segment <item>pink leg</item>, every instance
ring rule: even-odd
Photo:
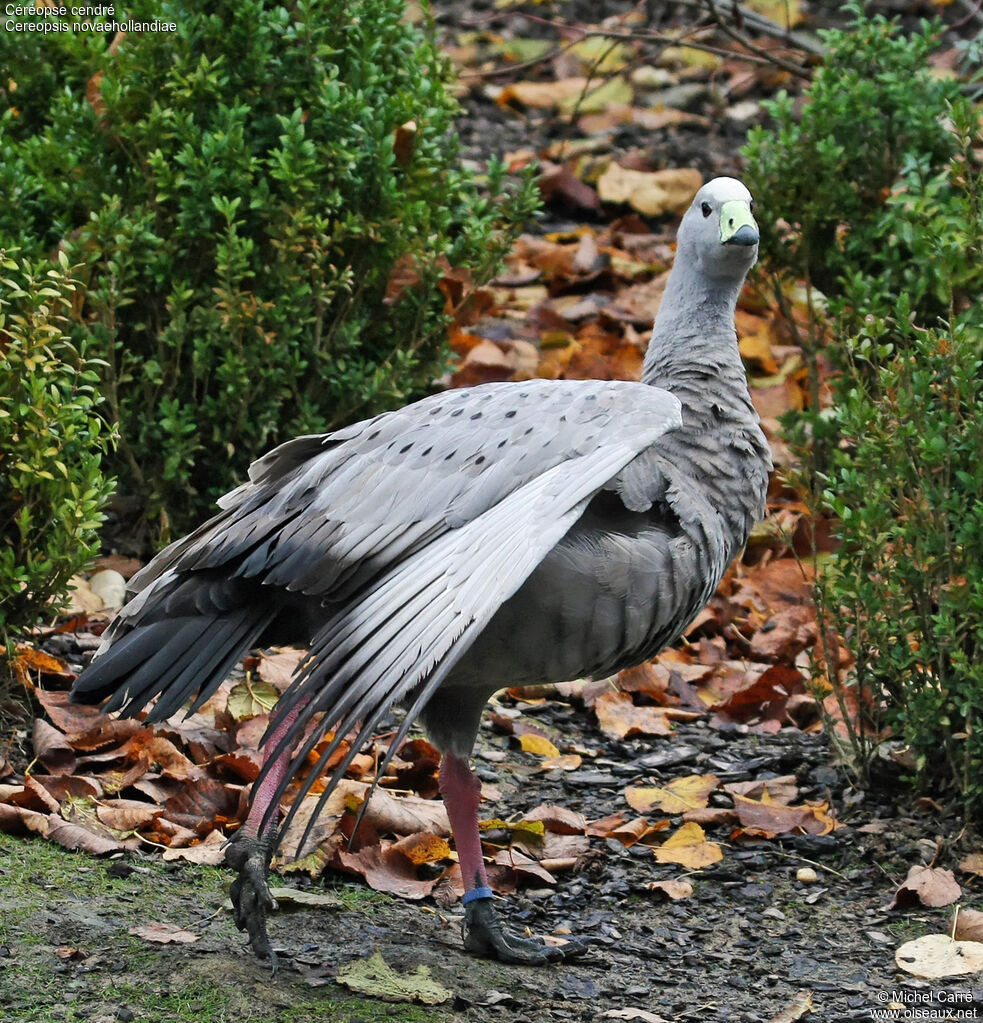
[[[533,965],[554,962],[583,954],[587,947],[584,943],[570,941],[563,947],[545,945],[542,941],[517,935],[504,929],[496,913],[484,863],[478,826],[480,783],[470,768],[467,759],[445,752],[440,769],[439,782],[459,858],[465,890],[462,900],[465,910],[463,929],[464,948],[478,955],[497,958],[501,961]]]
[[[277,813],[271,814],[264,830],[263,823],[278,787],[285,775],[291,751],[286,749],[276,759],[260,785],[252,790],[249,812],[239,832],[250,838],[259,838],[262,829],[267,836],[277,824]],[[264,745],[264,768],[269,762],[275,749],[294,723],[307,701],[292,709],[276,727]]]
[[[469,900],[468,896],[475,892],[474,898],[491,897],[483,857],[478,826],[478,814],[480,799],[480,782],[471,770],[467,760],[448,752],[443,757],[440,768],[439,779],[440,791],[446,807],[460,863],[465,889],[465,905]]]

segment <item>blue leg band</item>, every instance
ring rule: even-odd
[[[465,906],[472,902],[482,899],[488,899],[493,898],[493,892],[491,888],[487,887],[477,887],[463,894],[461,901]]]

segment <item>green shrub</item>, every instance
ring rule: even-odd
[[[846,637],[857,662],[850,684],[873,719],[874,729],[886,724],[912,753],[918,783],[955,789],[969,810],[983,808],[983,423],[983,331],[922,329],[912,326],[907,301],[901,300],[892,325],[873,317],[850,347],[850,383],[840,386],[834,415],[842,437],[826,482],[825,499],[837,517],[842,546],[821,579],[820,594],[827,621]],[[884,336],[901,335],[903,347],[884,342]]]
[[[755,131],[747,144],[748,178],[760,204],[765,275],[779,301],[785,302],[790,280],[805,281],[809,315],[800,339],[809,369],[810,408],[785,420],[787,435],[802,461],[796,480],[816,515],[833,513],[840,549],[829,559],[814,558],[823,665],[847,720],[848,742],[841,748],[862,782],[868,781],[882,727],[912,751],[915,780],[955,788],[970,809],[983,806],[983,786],[978,782],[983,740],[976,730],[983,705],[983,543],[982,401],[978,381],[983,340],[983,191],[975,154],[979,115],[958,93],[958,83],[937,78],[929,66],[936,28],[926,24],[910,37],[882,17],[867,18],[854,4],[854,22],[846,30],[825,33],[828,54],[803,99],[799,118],[791,98],[780,95],[769,107],[774,127]],[[827,626],[842,635],[856,663],[845,679],[839,676]],[[836,368],[829,408],[820,408],[820,351]]]
[[[67,338],[68,318],[77,286],[63,254],[56,269],[48,262],[16,261],[0,250],[0,653],[19,635],[52,612],[68,593],[68,580],[98,552],[98,529],[102,521],[101,510],[112,491],[113,482],[104,475],[102,463],[112,437],[99,413],[96,366]]]
[[[865,314],[889,315],[894,309],[893,296],[909,290],[914,312],[924,323],[948,312],[946,280],[960,291],[979,277],[981,270],[966,263],[926,264],[924,250],[935,224],[918,223],[911,212],[957,215],[946,204],[960,195],[949,183],[950,163],[961,147],[949,122],[952,112],[970,124],[973,110],[959,95],[958,82],[936,77],[928,60],[937,43],[937,26],[923,22],[920,31],[906,37],[895,23],[880,16],[866,17],[858,5],[849,5],[855,19],[846,29],[823,32],[827,53],[804,96],[799,115],[794,99],[783,92],[765,105],[772,124],[752,130],[745,151],[748,184],[762,205],[762,254],[768,274],[805,281],[808,288],[820,291],[840,320],[841,333],[855,333]]]
[[[16,199],[0,210],[0,235],[42,253],[60,242],[87,271],[84,315],[106,363],[103,384],[113,421],[121,427],[119,470],[125,488],[142,496],[150,512],[162,507],[176,529],[184,529],[210,510],[213,499],[240,479],[249,461],[277,442],[395,406],[427,390],[448,364],[446,290],[490,278],[510,244],[512,227],[534,207],[530,181],[503,200],[503,170],[493,166],[481,191],[473,173],[461,168],[452,122],[458,107],[448,88],[450,70],[425,32],[405,22],[403,0],[304,0],[288,7],[259,0],[221,0],[209,6],[142,0],[127,7],[127,18],[175,22],[176,32],[128,34],[112,53],[103,37],[47,36],[41,48],[21,50],[23,34],[0,36],[5,75],[17,84],[0,116],[0,191]],[[28,92],[33,110],[20,111]]]

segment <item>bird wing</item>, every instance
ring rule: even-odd
[[[571,465],[614,442],[625,443],[635,456],[667,430],[680,425],[679,402],[667,392],[636,383],[534,380],[523,384],[493,384],[441,394],[327,435],[297,438],[269,453],[251,466],[249,482],[219,501],[224,510],[194,533],[168,548],[131,581],[131,593],[138,593],[166,574],[227,567],[237,575],[332,601],[345,599],[449,530],[457,530],[559,465]]]

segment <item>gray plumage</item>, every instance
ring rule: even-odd
[[[404,730],[418,714],[437,747],[463,758],[470,754],[484,702],[502,686],[608,674],[646,659],[677,637],[709,598],[763,510],[770,458],[750,400],[733,324],[735,300],[757,250],[749,195],[741,183],[724,177],[703,187],[680,227],[678,252],[645,361],[643,382],[549,381],[492,384],[438,395],[329,434],[293,439],[252,464],[248,482],[222,499],[220,514],[160,554],[131,581],[132,597],[113,623],[97,658],[75,684],[75,699],[110,698],[106,708],[133,715],[158,695],[148,719],[160,721],[194,698],[196,707],[212,694],[238,658],[257,643],[296,641],[312,650],[276,713],[297,713],[275,753],[291,750],[317,712],[325,715],[278,785],[278,794],[327,730],[337,733],[321,764],[353,727],[366,737],[396,701],[410,707]]]

